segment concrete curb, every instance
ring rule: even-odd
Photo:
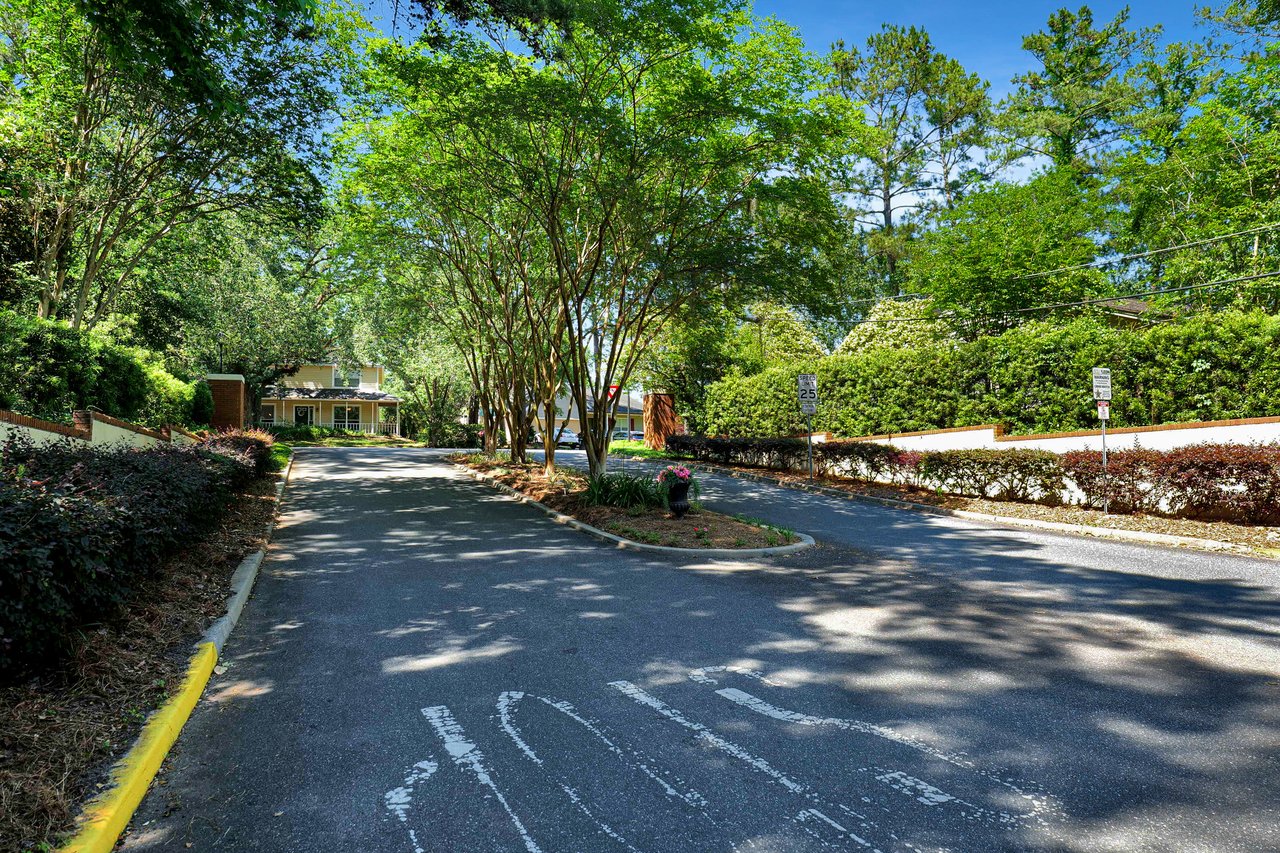
[[[197,644],[182,688],[149,718],[137,740],[123,758],[113,767],[107,789],[87,805],[78,821],[75,835],[59,849],[59,853],[110,853],[147,792],[152,781],[207,685],[225,642],[241,613],[254,584],[266,549],[260,549],[244,559],[233,574],[227,612],[209,627]],[[296,453],[291,455],[276,488],[275,500],[278,507],[289,478]],[[268,523],[266,533],[268,542],[274,527],[274,521]]]
[[[766,483],[784,488],[931,514],[1017,527],[1023,527],[1077,535],[1120,540],[1175,547],[1185,547],[1257,557],[1260,552],[1249,547],[1221,541],[1174,535],[1022,518],[951,509],[889,498],[851,493],[840,489],[805,483],[790,483],[768,475],[743,472],[712,464],[680,460],[687,466],[708,473],[714,473],[750,481]]]
[[[108,789],[85,807],[77,834],[60,849],[60,853],[110,853],[147,791],[151,782],[200,697],[211,675],[219,653],[212,644],[202,643],[193,657],[181,689],[150,718],[138,739],[126,755],[113,768]]]
[[[557,511],[498,481],[493,477],[455,462],[455,467],[477,480],[481,481],[521,502],[540,509],[554,521],[608,542],[618,548],[682,556],[727,557],[757,557],[790,554],[815,545],[815,540],[811,536],[797,532],[793,534],[802,541],[788,545],[765,548],[741,549],[710,548],[705,549],[664,546],[636,542],[607,532]]]
[[[231,594],[228,600],[226,613],[207,628],[199,643],[212,643],[220,653],[228,637],[238,621],[256,580],[259,568],[266,555],[265,547],[244,558],[233,574],[231,580]],[[296,454],[296,450],[291,456],[276,487],[276,503],[278,507],[282,500],[284,490],[288,482]],[[265,540],[269,543],[274,529],[274,520],[267,524]]]

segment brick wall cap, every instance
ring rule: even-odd
[[[211,373],[206,375],[206,380],[227,380],[245,382],[245,377],[240,374]]]

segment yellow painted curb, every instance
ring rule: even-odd
[[[177,738],[208,682],[217,659],[217,650],[212,643],[202,643],[193,657],[181,689],[149,719],[137,741],[121,761],[113,768],[109,789],[86,806],[76,835],[59,849],[59,853],[109,853],[112,849],[145,795],[169,750]]]

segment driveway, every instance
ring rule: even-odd
[[[821,545],[789,557],[749,561],[678,560],[609,548],[459,475],[431,451],[338,448],[300,450],[280,528],[252,599],[215,676],[125,842],[128,850],[325,851],[725,851],[1280,850],[1280,582],[1275,563],[1011,531],[708,476],[707,502],[813,533]]]

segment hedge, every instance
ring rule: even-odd
[[[188,383],[166,372],[160,356],[143,350],[121,346],[94,334],[72,329],[60,322],[43,320],[0,309],[0,395],[0,407],[38,418],[66,422],[73,410],[92,408],[125,420],[154,427],[176,424],[190,426],[208,422],[208,416],[194,417],[195,398],[202,383]]]
[[[1260,445],[1199,444],[1168,451],[1135,449],[1110,452],[1105,486],[1100,451],[1077,451],[1059,455],[1052,452],[1020,449],[998,450],[905,451],[889,445],[862,441],[838,441],[813,444],[815,469],[821,473],[863,480],[888,480],[967,496],[1057,504],[1073,486],[1088,506],[1100,509],[1108,498],[1111,510],[1250,523],[1280,523],[1280,444]],[[739,439],[674,436],[667,440],[668,451],[704,461],[786,470],[802,469],[806,463],[806,442],[795,439]]]
[[[112,617],[126,603],[137,583],[157,568],[161,559],[217,520],[233,492],[251,482],[269,458],[269,445],[258,436],[218,434],[199,446],[163,445],[143,450],[92,446],[71,439],[37,448],[22,436],[12,435],[0,449],[0,677],[8,678],[55,664],[65,653],[76,630]]]
[[[821,400],[813,427],[847,437],[999,423],[1020,434],[1097,428],[1091,393],[1090,368],[1110,366],[1116,391],[1112,406],[1112,426],[1140,426],[1162,423],[1280,415],[1280,317],[1258,312],[1225,311],[1136,330],[1118,329],[1088,317],[1061,326],[1046,322],[1029,323],[998,336],[907,350],[882,349],[848,355],[838,355],[744,377],[730,377],[709,387],[701,420],[708,434],[736,437],[767,437],[800,434],[806,427],[795,400],[796,376],[802,372],[817,372]]]

